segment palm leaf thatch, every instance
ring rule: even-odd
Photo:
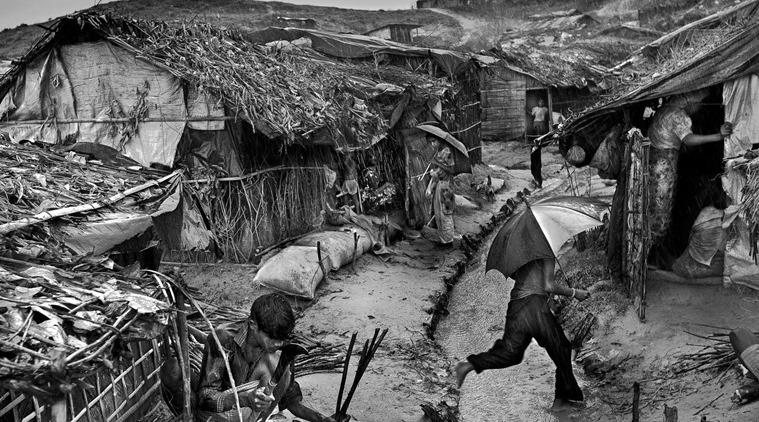
[[[172,22],[137,20],[116,16],[81,13],[60,19],[46,36],[41,39],[25,58],[17,63],[0,83],[0,93],[7,91],[12,80],[22,70],[24,65],[48,46],[100,39],[105,39],[135,54],[137,58],[151,63],[186,81],[216,94],[235,115],[248,121],[257,129],[270,138],[282,140],[287,143],[306,142],[319,129],[327,129],[332,137],[372,139],[385,133],[386,125],[381,113],[370,105],[357,103],[355,94],[365,88],[364,81],[354,77],[349,66],[306,57],[284,49],[269,48],[246,41],[242,34],[200,22]]]

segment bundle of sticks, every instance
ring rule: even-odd
[[[320,340],[296,331],[291,338],[291,342],[301,345],[309,351],[308,355],[300,355],[295,358],[295,376],[303,376],[316,373],[333,372],[339,370],[346,358],[342,351],[340,346]],[[244,312],[235,308],[215,306],[201,301],[196,301],[203,308],[209,320],[214,326],[246,320],[249,316]],[[208,334],[208,326],[202,321],[198,321],[191,312],[189,321],[190,334],[197,342],[190,344],[190,357],[192,362],[193,358],[200,362],[202,358],[203,344]],[[189,293],[198,293],[190,288]],[[242,386],[238,386],[238,391],[242,391]]]
[[[347,410],[359,383],[367,368],[388,331],[388,329],[381,330],[377,328],[371,341],[367,339],[361,352],[355,376],[345,401],[341,404],[351,356],[358,332],[354,332],[350,341],[344,364],[342,377],[336,405],[335,420],[341,422],[347,418]]]
[[[707,335],[693,334],[695,333],[685,332],[703,340],[708,340],[711,344],[703,345],[701,349],[695,352],[676,355],[677,361],[671,368],[672,372],[676,375],[682,375],[694,371],[726,371],[734,365],[738,357],[729,339],[730,333],[729,328],[713,327],[709,328],[718,328],[724,330],[723,332],[717,332]]]

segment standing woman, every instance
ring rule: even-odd
[[[732,124],[728,122],[722,123],[719,133],[707,135],[693,134],[692,129],[692,122],[690,116],[696,113],[700,108],[700,103],[708,93],[707,89],[690,93],[672,96],[655,114],[648,130],[651,145],[649,163],[649,173],[652,179],[649,185],[649,220],[652,245],[661,239],[666,233],[671,223],[677,180],[678,164],[681,144],[692,146],[721,141],[732,133]]]
[[[453,215],[455,207],[455,202],[452,184],[454,165],[454,159],[452,153],[448,147],[439,148],[440,144],[438,140],[433,140],[432,143],[437,152],[433,158],[431,164],[433,168],[431,172],[431,179],[426,190],[426,196],[432,198],[434,218],[439,238],[439,242],[444,245],[452,245],[454,238],[454,224]]]

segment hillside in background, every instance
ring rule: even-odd
[[[263,2],[250,0],[124,0],[99,5],[89,9],[101,12],[111,12],[142,19],[169,20],[199,20],[220,26],[243,31],[254,31],[273,26],[284,26],[278,17],[301,18],[310,18],[316,20],[318,29],[333,32],[364,33],[375,28],[392,23],[411,23],[423,25],[420,32],[429,36],[422,37],[422,43],[429,46],[449,45],[462,37],[462,33],[456,19],[425,9],[414,10],[374,11],[300,5],[277,2]],[[34,25],[22,25],[16,28],[0,31],[0,59],[12,59],[23,55],[44,32],[44,29]],[[40,23],[45,26],[50,23]]]
[[[448,48],[467,51],[489,50],[516,38],[526,49],[545,43],[541,37],[551,37],[562,41],[552,45],[558,52],[569,45],[579,48],[604,49],[610,62],[602,65],[611,65],[656,36],[655,32],[644,38],[631,39],[625,36],[609,37],[604,35],[604,31],[621,24],[630,24],[648,28],[664,33],[739,2],[735,0],[584,0],[570,1],[548,0],[471,0],[469,5],[461,6],[459,0],[426,0],[438,4],[436,9],[412,9],[388,11],[373,11],[299,5],[277,2],[265,2],[250,0],[124,0],[95,6],[91,9],[101,12],[112,12],[137,18],[176,21],[198,20],[244,32],[285,25],[277,17],[315,19],[318,29],[332,32],[363,33],[390,23],[412,23],[422,25],[414,43],[421,46]],[[16,28],[0,31],[0,63],[23,55],[44,32],[49,22],[38,25],[22,25]],[[576,8],[597,20],[591,27],[531,29],[531,15],[551,13]]]

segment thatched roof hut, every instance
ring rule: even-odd
[[[691,117],[694,134],[716,133],[725,118],[736,126],[734,133],[723,142],[683,148],[679,152],[677,188],[670,232],[658,246],[657,256],[683,257],[689,249],[690,236],[695,221],[706,207],[713,206],[724,212],[724,227],[729,227],[727,245],[724,251],[724,269],[719,269],[716,283],[741,284],[758,289],[759,269],[750,245],[756,245],[757,214],[756,209],[756,180],[746,170],[755,165],[748,160],[759,142],[755,129],[757,116],[748,111],[756,108],[759,97],[755,87],[759,71],[759,0],[750,0],[677,30],[644,47],[629,59],[612,70],[616,78],[611,88],[612,95],[593,108],[569,122],[560,135],[560,149],[570,163],[577,166],[591,165],[600,169],[607,178],[618,178],[618,186],[614,207],[619,222],[609,239],[626,239],[625,256],[616,256],[626,264],[622,274],[630,274],[628,282],[639,303],[645,304],[645,285],[648,254],[648,197],[647,182],[658,175],[649,174],[647,164],[648,148],[645,136],[651,114],[666,97],[707,88],[709,94],[702,102],[701,112]],[[748,233],[754,233],[753,242]],[[643,131],[630,131],[634,127]]]
[[[0,95],[6,97],[2,111],[6,126],[13,120],[37,120],[80,125],[77,138],[86,130],[80,126],[96,117],[103,124],[114,124],[113,119],[131,119],[135,122],[179,123],[179,135],[186,121],[207,123],[241,118],[271,139],[276,139],[288,143],[307,143],[327,134],[338,145],[349,145],[353,142],[365,143],[376,141],[384,132],[384,123],[378,114],[352,110],[343,94],[352,90],[357,82],[347,68],[317,60],[307,60],[288,54],[268,54],[264,47],[246,41],[238,34],[201,23],[171,23],[131,20],[117,17],[91,14],[80,14],[60,19],[26,56],[17,62],[0,84]],[[59,76],[55,69],[42,66],[63,66],[70,78],[78,77],[82,67],[95,73],[109,53],[116,58],[130,57],[125,69],[143,66],[166,72],[173,86],[143,86],[140,94],[144,101],[133,104],[119,104],[120,108],[103,117],[103,109],[87,109],[81,96],[89,94],[96,88],[118,90],[117,80],[107,87],[92,82],[85,93],[79,85],[71,87],[59,85],[77,100],[74,110],[64,108],[64,98],[57,98],[57,108],[52,109],[50,104],[33,104],[7,103],[18,98],[20,91],[8,98],[7,93],[23,86],[15,86],[22,74],[38,67]],[[187,83],[187,104],[176,105],[173,110],[164,105],[158,112],[145,104],[155,101],[168,90],[176,90],[181,82]],[[202,97],[212,94],[217,102],[213,110],[197,110],[196,103],[210,103]],[[86,57],[76,56],[75,49],[80,50],[85,42],[90,48]],[[60,131],[59,139],[78,132],[72,129]],[[130,75],[130,82],[143,79],[145,75]],[[173,156],[165,156],[163,164],[172,165]],[[91,62],[93,55],[100,61],[99,66]],[[124,83],[133,91],[133,83]],[[226,107],[230,113],[218,113]],[[46,142],[58,140],[45,137]]]
[[[596,103],[601,94],[608,88],[609,67],[626,57],[625,49],[620,47],[616,38],[601,37],[588,41],[558,40],[549,46],[534,37],[513,35],[514,37],[504,40],[501,48],[489,53],[498,60],[482,73],[481,84],[481,97],[483,113],[483,139],[508,139],[520,137],[529,140],[541,135],[534,132],[530,111],[542,98],[551,113],[556,112],[567,118]]]
[[[419,117],[418,111],[396,106],[402,101],[424,104],[427,109],[442,108],[441,123],[458,122],[459,114],[446,113],[446,104],[463,102],[461,95],[453,96],[452,82],[424,72],[413,72],[395,65],[379,66],[369,61],[341,61],[306,44],[276,40],[269,43],[253,42],[251,37],[201,23],[144,21],[84,13],[61,18],[46,36],[0,81],[0,129],[13,141],[28,140],[69,145],[92,143],[107,146],[146,167],[186,167],[180,204],[165,227],[169,233],[159,233],[164,244],[172,250],[213,250],[239,262],[250,259],[260,250],[319,227],[320,210],[324,209],[329,172],[342,169],[339,153],[367,150],[389,135],[392,125]],[[397,184],[403,205],[409,172],[404,166],[403,142],[399,140],[387,158],[386,178]],[[451,60],[443,50],[437,55],[459,72],[466,68],[466,61]],[[462,120],[460,136],[478,133],[478,124]]]

